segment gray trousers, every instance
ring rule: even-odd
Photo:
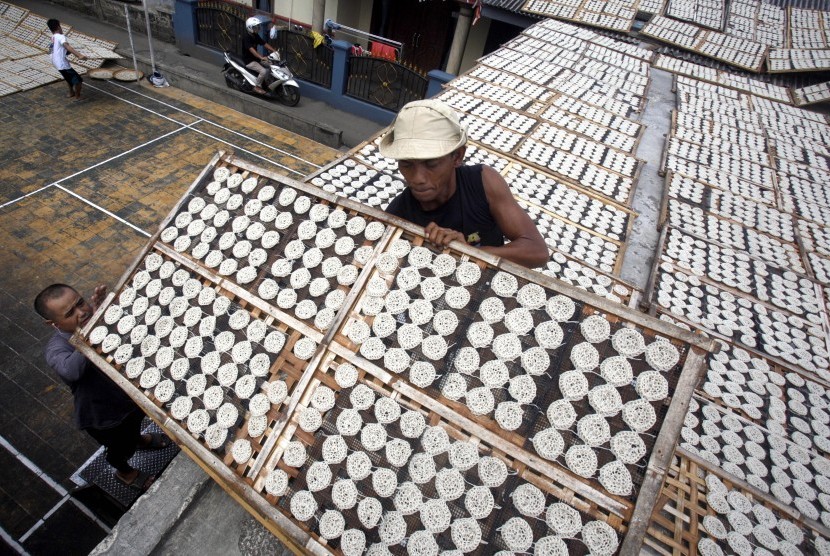
[[[264,66],[258,61],[255,60],[247,64],[245,67],[259,74],[256,80],[256,86],[261,87],[267,75],[270,70]]]

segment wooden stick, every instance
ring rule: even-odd
[[[706,368],[706,353],[692,348],[687,355],[668,410],[653,447],[652,453],[629,525],[629,529],[621,548],[620,554],[633,556],[639,553],[653,510],[661,489],[666,472],[670,464],[692,395]]]

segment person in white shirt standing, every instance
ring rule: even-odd
[[[88,58],[78,52],[68,44],[66,37],[63,33],[59,20],[50,18],[47,22],[47,26],[52,34],[52,42],[50,46],[51,60],[56,68],[67,82],[70,90],[69,98],[80,99],[83,80],[76,70],[73,69],[67,57],[69,52],[74,55],[79,59],[84,60]]]

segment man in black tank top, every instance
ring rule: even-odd
[[[460,241],[477,247],[496,255],[531,268],[543,266],[548,261],[548,251],[543,239],[525,211],[518,205],[502,176],[488,165],[463,166],[467,135],[453,110],[439,100],[423,100],[409,103],[401,109],[390,131],[384,136],[380,144],[380,152],[384,157],[396,159],[408,187],[385,209],[390,213],[424,227],[429,241],[438,246],[448,246],[451,241]]]

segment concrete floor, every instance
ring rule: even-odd
[[[368,120],[333,108],[325,103],[304,96],[296,107],[287,107],[280,104],[228,89],[222,76],[220,63],[212,64],[180,53],[175,44],[154,40],[153,49],[156,66],[172,86],[247,114],[278,127],[318,141],[335,148],[349,148],[355,146],[386,125]],[[117,42],[119,46],[116,50],[125,57],[118,62],[125,67],[132,67],[132,55],[130,38],[124,25],[118,26],[104,22],[46,0],[8,0],[45,17],[54,17],[90,35]],[[146,35],[136,31],[132,37],[139,69],[147,73],[151,72],[149,44]]]
[[[0,246],[0,258],[6,270],[0,280],[0,461],[4,465],[0,486],[0,523],[4,545],[40,553],[51,551],[39,543],[38,531],[49,532],[53,539],[63,538],[40,519],[51,510],[62,527],[72,528],[74,520],[90,520],[69,501],[66,492],[74,486],[67,479],[98,448],[91,439],[71,427],[72,396],[43,361],[42,350],[51,333],[31,308],[31,300],[42,287],[54,282],[67,282],[88,293],[97,283],[113,284],[202,168],[219,149],[231,150],[297,179],[338,156],[337,151],[238,112],[172,88],[159,90],[141,86],[87,80],[84,100],[73,102],[65,98],[66,88],[61,82],[0,99],[0,184],[0,231],[5,239]],[[82,544],[80,535],[66,547],[69,552],[87,553],[107,531],[103,530]]]
[[[671,89],[673,80],[672,74],[652,68],[650,72],[650,84],[648,102],[642,115],[641,122],[647,127],[638,146],[637,157],[646,162],[641,172],[632,203],[632,208],[639,213],[630,236],[620,276],[641,289],[645,289],[656,252],[659,236],[657,225],[661,200],[664,188],[664,178],[658,175],[665,137],[670,131],[671,118],[670,114],[676,105],[675,96]]]

